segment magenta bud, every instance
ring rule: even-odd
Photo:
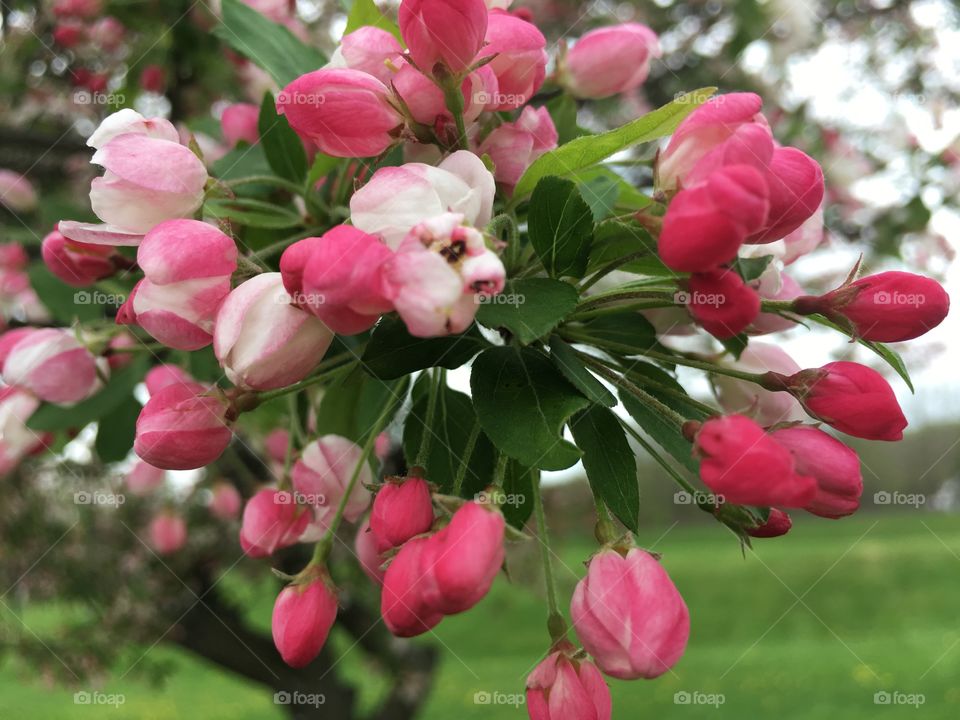
[[[530,720],[610,720],[612,708],[610,691],[596,665],[588,659],[574,659],[566,651],[555,651],[540,663],[527,678],[526,687],[527,708]]]
[[[768,519],[765,523],[750,528],[746,528],[745,531],[749,536],[757,538],[770,538],[785,535],[792,528],[792,520],[788,514],[776,508],[770,508]]]
[[[289,585],[280,592],[274,605],[271,626],[274,643],[285,663],[294,668],[304,667],[317,656],[325,643],[337,613],[337,598],[327,582],[325,573],[306,583]]]
[[[369,524],[379,552],[401,545],[414,536],[427,532],[433,523],[434,515],[429,484],[423,478],[408,478],[400,482],[388,481],[380,488],[374,500]]]

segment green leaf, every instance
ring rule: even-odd
[[[687,418],[702,420],[710,415],[693,402],[682,385],[667,371],[650,363],[631,359],[626,376],[659,401]]]
[[[733,266],[734,270],[740,275],[744,282],[748,282],[760,278],[773,259],[772,255],[752,258],[737,258]]]
[[[683,437],[678,426],[627,392],[621,391],[619,395],[620,399],[628,413],[633,417],[643,431],[680,463],[693,472],[698,472],[699,464],[693,456],[691,443]]]
[[[302,225],[302,218],[296,213],[283,207],[267,202],[250,198],[238,198],[234,199],[212,199],[207,201],[204,206],[205,216],[217,220],[230,219],[249,226],[263,228],[290,228]]]
[[[309,173],[307,184],[311,190],[321,178],[323,178],[337,168],[341,160],[324,154],[325,153],[318,152]]]
[[[406,378],[400,381],[386,382],[370,376],[356,369],[335,382],[325,390],[317,411],[315,435],[337,434],[359,443],[363,441],[385,408],[394,404],[393,413],[400,407],[407,395],[408,382]]]
[[[69,325],[76,320],[87,321],[102,318],[105,306],[92,302],[95,293],[88,289],[80,289],[67,285],[51,273],[41,261],[31,265],[28,269],[30,284],[43,304],[60,324]]]
[[[382,14],[373,0],[353,0],[348,16],[344,36],[364,26],[375,26],[390,33],[403,43],[397,24],[392,21]]]
[[[621,186],[619,181],[606,175],[598,175],[580,184],[580,192],[593,213],[594,220],[598,222],[611,215],[617,203],[621,193]]]
[[[588,264],[588,271],[592,272],[619,258],[637,253],[648,253],[647,257],[639,258],[621,266],[621,270],[638,274],[675,278],[678,274],[666,267],[656,254],[656,242],[645,228],[634,222],[627,223],[616,220],[607,220],[596,226]]]
[[[570,429],[578,446],[583,452],[583,462],[592,490],[627,528],[634,532],[638,531],[639,515],[639,489],[636,460],[622,427],[612,411],[594,404],[588,409],[576,415],[570,422]]]
[[[579,297],[575,288],[568,283],[547,278],[532,278],[509,281],[502,294],[485,299],[477,314],[477,320],[485,326],[493,329],[506,328],[524,344],[529,344],[550,332],[576,307]]]
[[[141,356],[124,368],[115,373],[106,387],[91,397],[71,407],[65,407],[46,404],[40,407],[30,418],[27,423],[28,428],[39,431],[56,431],[83,427],[90,423],[104,418],[132,396],[134,387],[140,382],[146,372],[148,364],[147,358]]]
[[[593,227],[593,215],[591,209],[583,200],[573,182],[554,177],[546,177],[539,182],[533,194],[528,215],[529,237],[532,244],[548,273],[553,277],[568,275],[582,277],[586,269]]]
[[[720,340],[726,351],[732,355],[735,360],[739,360],[741,355],[746,349],[749,343],[749,337],[745,332],[738,335]]]
[[[98,456],[104,462],[119,462],[125,458],[133,446],[135,438],[135,425],[142,407],[136,399],[131,396],[126,398],[115,408],[100,419],[95,445]]]
[[[641,354],[659,346],[656,329],[644,316],[637,312],[623,312],[593,318],[584,323],[584,332],[604,346],[623,354],[632,355]]]
[[[571,346],[557,336],[553,336],[550,340],[551,358],[555,365],[569,382],[593,402],[612,407],[618,403],[613,395],[585,366],[580,360]]]
[[[424,368],[437,367],[453,369],[461,366],[490,345],[473,326],[463,334],[436,338],[419,338],[411,336],[402,320],[394,315],[382,319],[374,330],[362,357],[362,365],[369,374],[382,379],[395,379]]]
[[[234,49],[270,74],[280,87],[284,87],[302,75],[319,69],[327,60],[319,50],[302,42],[286,28],[269,20],[263,15],[239,0],[222,0],[222,21],[214,30],[214,34]]]
[[[908,370],[901,356],[895,351],[883,343],[855,338],[842,328],[825,317],[818,314],[813,314],[806,317],[820,324],[833,329],[857,340],[860,344],[869,349],[883,359],[904,381],[912,393],[916,393]]]
[[[429,481],[439,487],[441,493],[448,494],[452,492],[456,476],[459,471],[468,440],[477,419],[469,396],[445,386],[438,400],[434,421],[430,429],[434,434],[425,464]],[[472,497],[492,482],[495,463],[495,451],[488,438],[481,431],[468,461],[461,491],[462,497]],[[415,462],[423,436],[429,394],[424,392],[416,400],[404,423],[403,442],[404,452],[409,466]]]
[[[563,145],[585,133],[577,124],[577,102],[570,94],[563,93],[545,103],[558,134],[558,144]]]
[[[535,481],[538,474],[536,470],[525,466],[511,458],[507,463],[504,475],[503,486],[503,503],[500,508],[506,520],[511,526],[522,530],[534,510],[533,493],[538,491],[538,485]]]
[[[504,453],[528,466],[549,470],[565,469],[576,463],[581,455],[576,447],[562,439],[561,432],[565,421],[574,413],[586,407],[590,402],[569,384],[543,353],[531,348],[499,347],[487,350],[475,360],[472,371],[471,388],[474,405],[483,430],[495,445]]]
[[[263,145],[259,144],[251,146],[243,144],[235,148],[212,164],[211,169],[211,174],[221,180],[226,181],[247,177],[269,175],[271,170],[264,153]],[[252,185],[244,187],[245,191],[251,187],[271,189],[264,185]]]
[[[517,184],[514,193],[514,202],[532,192],[542,178],[552,175],[562,177],[576,176],[579,171],[597,163],[619,151],[638,143],[651,141],[671,134],[683,119],[715,92],[716,88],[703,88],[684,95],[670,103],[614,130],[596,135],[577,138],[556,149],[541,156],[528,168]]]
[[[299,137],[290,127],[286,117],[277,114],[275,103],[272,93],[266,92],[261,105],[258,123],[258,130],[263,151],[272,170],[280,177],[298,183],[303,183],[307,172],[307,158],[303,143]]]

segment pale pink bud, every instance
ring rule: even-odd
[[[531,720],[611,720],[611,698],[609,689],[596,666],[589,659],[574,659],[564,652],[557,651],[552,653],[531,672],[526,681],[527,710]]]
[[[323,152],[336,157],[371,157],[381,154],[396,142],[404,122],[403,118],[391,102],[388,88],[376,78],[362,71],[346,69],[322,69],[304,75],[286,86],[277,96],[277,112],[286,116],[292,128],[315,143]]]
[[[362,569],[371,580],[378,585],[383,585],[384,572],[382,568],[383,560],[377,548],[376,538],[370,530],[369,520],[364,520],[358,528],[354,544],[354,550]]]
[[[796,463],[797,472],[814,477],[817,483],[817,491],[812,500],[803,508],[816,515],[831,518],[838,518],[853,514],[858,508],[863,485],[858,455],[853,449],[819,429],[811,426],[795,426],[773,431],[770,437],[790,451]]]
[[[330,586],[325,571],[313,581],[286,586],[277,597],[273,610],[271,626],[274,643],[285,663],[294,668],[304,667],[317,656],[325,643],[337,613],[337,598]]]
[[[28,256],[22,245],[18,243],[13,242],[9,243],[0,243],[0,269],[7,270],[21,270],[25,268],[29,260]]]
[[[427,219],[446,213],[462,213],[464,224],[482,228],[488,224],[492,216],[493,201],[496,190],[494,177],[475,154],[467,151],[456,151],[436,166],[419,163],[410,163],[397,167],[385,167],[377,171],[366,185],[353,194],[350,204],[352,222],[355,227],[369,234],[380,235],[391,249],[396,249],[412,228]]]
[[[570,91],[576,97],[597,99],[607,97],[632,90],[642,85],[647,78],[652,59],[662,56],[657,35],[647,26],[634,22],[592,30],[581,37],[566,56],[564,66]]]
[[[0,204],[15,213],[29,212],[36,208],[39,201],[34,187],[25,176],[10,170],[0,168]]]
[[[416,65],[425,73],[434,74],[436,65],[441,64],[451,73],[460,73],[472,64],[483,44],[488,22],[488,13],[484,0],[402,0],[399,10],[398,19],[401,34]]]
[[[261,273],[246,281],[232,291],[224,302],[217,316],[214,335],[214,351],[227,376],[235,385],[256,390],[274,389],[290,385],[305,378],[324,356],[333,339],[333,333],[319,319],[292,305],[292,298],[284,291],[281,273]]]
[[[100,373],[108,373],[108,367],[105,362],[99,363],[72,333],[62,329],[44,328],[34,330],[21,336],[10,348],[2,366],[3,380],[8,384],[23,387],[47,402],[62,405],[71,405],[89,397],[101,387]]]
[[[213,340],[214,320],[221,305],[230,291],[231,277],[237,266],[237,251],[234,241],[212,226],[195,220],[172,220],[160,224],[147,234],[138,250],[138,262],[145,275],[118,314],[117,322],[140,325],[157,340],[175,349],[195,350],[207,345]]]
[[[378,459],[383,460],[388,456],[391,450],[392,444],[391,438],[389,432],[383,431],[376,437],[374,448],[374,453]]]
[[[380,489],[375,496],[369,522],[378,550],[382,552],[401,545],[414,536],[427,532],[433,523],[434,515],[430,487],[424,479],[416,477],[410,477],[405,479],[389,479]]]
[[[677,664],[685,649],[690,629],[689,613],[681,595],[660,563],[646,551],[633,548],[624,556],[612,549],[603,550],[591,559],[586,576],[577,584],[571,603],[571,617],[578,636],[584,648],[595,660],[598,667],[607,675],[621,679],[656,678]]]
[[[711,379],[720,405],[727,413],[741,414],[751,418],[765,428],[777,423],[801,420],[805,415],[799,403],[789,394],[767,390],[755,383],[723,375],[716,375]],[[790,375],[800,370],[799,366],[780,346],[752,341],[737,361],[726,363],[728,368],[754,373],[773,371]]]
[[[290,440],[290,436],[288,430],[277,429],[270,432],[265,439],[265,446],[267,454],[272,461],[281,464],[285,461]]]
[[[397,637],[413,637],[424,633],[436,626],[443,618],[443,613],[433,608],[425,602],[422,588],[425,578],[425,572],[429,572],[429,566],[425,568],[422,559],[429,538],[417,537],[404,544],[388,567],[384,576],[381,598],[381,614],[388,630]]]
[[[21,388],[3,385],[0,389],[0,477],[4,476],[15,468],[24,457],[43,448],[44,438],[26,426],[27,421],[40,405],[40,399]]]
[[[421,567],[424,574],[421,591],[428,606],[446,615],[463,612],[475,606],[488,592],[503,563],[505,522],[501,511],[469,501],[456,511],[449,525],[428,538],[421,559]]]
[[[248,556],[258,558],[270,555],[277,550],[292,545],[298,541],[310,522],[310,511],[297,504],[295,497],[292,493],[271,488],[259,490],[247,503],[243,512],[239,538],[242,549]]]
[[[136,463],[128,473],[125,482],[129,491],[135,495],[142,496],[148,495],[158,488],[162,486],[166,477],[166,471],[160,468],[155,467],[143,461],[138,459]]]
[[[84,287],[114,274],[116,267],[113,258],[115,251],[109,246],[80,243],[69,240],[55,230],[44,238],[41,247],[41,254],[44,262],[52,274],[66,284],[76,287]]]
[[[111,16],[106,16],[100,18],[91,25],[89,33],[91,42],[98,46],[99,49],[104,49],[108,51],[116,50],[123,41],[125,33],[125,27],[120,21]]]
[[[187,527],[184,519],[180,516],[171,512],[164,512],[153,518],[148,529],[149,538],[151,547],[160,555],[168,555],[180,550],[187,541]]]
[[[325,435],[307,445],[294,465],[291,473],[294,487],[300,500],[314,508],[313,531],[321,532],[327,528],[337,509],[362,456],[362,449],[349,439],[336,435]],[[356,482],[351,491],[346,504],[343,517],[350,522],[356,522],[370,505],[371,493],[366,487],[373,482],[372,471],[367,463],[363,462]]]
[[[546,41],[539,29],[532,23],[508,13],[496,11],[490,13],[485,37],[486,43],[480,53],[481,57],[496,56],[488,65],[496,75],[498,87],[495,98],[486,106],[490,110],[509,110],[521,107],[536,93],[543,84],[548,56],[545,49]]]
[[[495,166],[494,174],[497,181],[512,190],[530,164],[544,153],[557,147],[558,134],[550,115],[545,107],[535,108],[527,106],[523,111],[519,119],[513,123],[504,123],[488,135],[480,145],[477,151],[480,155],[489,155]]]
[[[259,141],[259,131],[258,127],[259,109],[256,105],[245,103],[236,103],[226,107],[221,116],[221,128],[224,141],[232,147],[241,141],[245,141],[252,146]]]
[[[201,387],[174,383],[154,394],[141,411],[136,426],[135,452],[145,461],[156,467],[173,470],[197,469],[215,461],[224,451],[233,436],[226,419],[227,405],[219,396],[205,394]]]
[[[348,68],[361,71],[373,76],[386,85],[390,83],[392,73],[387,63],[398,64],[404,49],[392,34],[378,27],[364,26],[342,37],[341,43],[332,55],[327,67],[332,68]]]
[[[184,370],[178,366],[167,364],[160,364],[150,369],[147,373],[144,380],[149,395],[152,396],[158,393],[164,388],[170,385],[187,385],[193,387],[200,387],[198,383]]]
[[[88,146],[98,150],[106,145],[110,141],[119,136],[128,134],[141,135],[145,137],[166,140],[177,144],[180,139],[176,127],[166,119],[160,118],[145,118],[139,113],[131,109],[127,108],[109,115],[105,118],[87,141]]]
[[[242,499],[237,489],[230,483],[221,481],[216,483],[213,488],[209,507],[212,514],[220,519],[229,520],[236,518],[240,512],[242,505]]]

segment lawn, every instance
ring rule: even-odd
[[[639,540],[663,554],[663,562],[691,607],[692,629],[688,652],[673,672],[653,682],[612,682],[615,720],[646,718],[735,718],[768,716],[792,720],[901,718],[955,718],[960,710],[960,625],[960,521],[954,516],[919,513],[901,516],[866,516],[841,522],[801,521],[788,538],[757,543],[757,552],[742,556],[735,542],[717,526],[649,528]],[[523,708],[515,706],[525,675],[546,644],[540,589],[511,588],[501,579],[489,597],[473,612],[444,620],[433,639],[446,646],[443,667],[423,717],[427,720],[503,720],[526,717]],[[126,703],[117,709],[73,704],[71,690],[49,688],[9,664],[0,669],[0,717],[68,720],[97,717],[165,720],[197,717],[242,720],[283,718],[267,694],[177,651],[162,650],[177,669],[161,690],[135,682],[107,682],[103,692],[124,694]],[[590,546],[580,543],[560,548],[562,595],[568,597]],[[359,659],[348,655],[343,664],[350,676],[363,677]],[[877,692],[892,699],[891,704],[875,704]],[[518,558],[517,568],[526,571],[529,558]],[[923,699],[921,707],[893,703]]]

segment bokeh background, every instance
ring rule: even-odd
[[[862,458],[866,488],[860,513],[841,522],[799,517],[790,535],[744,550],[723,528],[682,500],[651,463],[641,465],[642,545],[663,554],[666,566],[691,608],[692,630],[689,650],[674,672],[647,684],[612,681],[615,718],[728,718],[767,715],[789,719],[955,718],[960,707],[960,515],[960,322],[955,312],[941,327],[902,350],[917,392],[891,377],[911,424],[902,444],[854,443]],[[644,21],[660,35],[664,52],[644,88],[630,96],[579,108],[580,124],[595,130],[618,124],[697,86],[759,92],[779,140],[803,148],[822,162],[828,181],[825,250],[797,264],[795,277],[810,290],[835,286],[861,256],[871,272],[902,265],[942,279],[953,295],[960,289],[960,272],[952,261],[960,231],[960,8],[946,0],[828,2],[812,0],[652,0],[641,2],[520,0],[555,43],[570,43],[591,27],[618,21]],[[0,716],[14,718],[227,718],[342,717],[323,708],[292,708],[276,702],[268,620],[278,581],[239,553],[234,528],[192,516],[189,554],[161,562],[141,540],[149,508],[139,500],[112,511],[75,505],[73,492],[118,482],[90,459],[90,428],[57,447],[57,457],[4,479],[0,485]],[[235,162],[221,142],[217,116],[228,103],[261,99],[264,79],[213,34],[217,9],[214,0],[104,0],[102,14],[117,18],[94,42],[68,46],[48,3],[0,0],[0,166],[26,174],[38,189],[40,204],[28,212],[0,207],[0,242],[22,242],[37,259],[39,241],[61,217],[87,218],[86,190],[92,173],[83,140],[103,117],[121,106],[167,116],[192,131],[208,158]],[[509,573],[474,612],[445,620],[434,635],[401,647],[368,628],[362,598],[348,596],[321,670],[303,690],[349,697],[357,717],[405,718],[413,707],[425,720],[521,718],[524,678],[544,651],[543,599],[533,543],[511,552]],[[563,595],[569,595],[593,547],[590,493],[576,469],[552,478],[546,504],[555,534]],[[346,24],[343,2],[303,0],[295,3],[249,2],[282,17],[296,33],[330,52]],[[828,334],[799,327],[779,341],[804,367],[850,357],[879,366],[874,358]],[[54,312],[56,290],[36,263],[29,272],[35,296],[0,285],[0,308],[10,324]],[[641,185],[651,178],[642,164],[656,149],[647,147],[624,156],[624,171]],[[239,456],[219,470],[250,484],[259,480],[256,463]],[[169,500],[193,492],[196,476],[171,478]],[[115,694],[115,705],[85,705],[83,693]],[[693,374],[682,376],[689,388],[706,396],[706,382]],[[249,174],[263,158],[247,151],[243,171]]]

